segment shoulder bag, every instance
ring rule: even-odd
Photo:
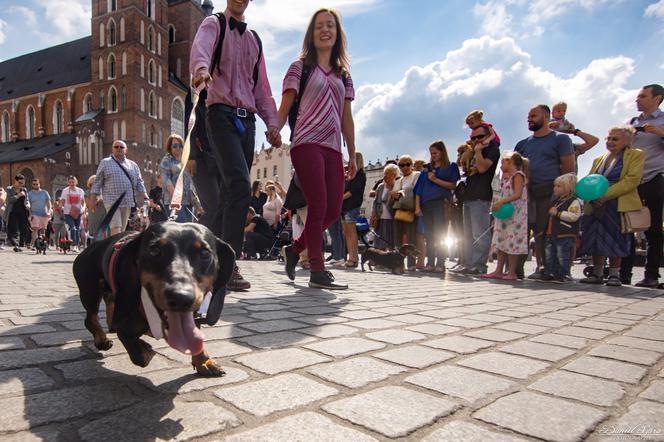
[[[623,234],[640,232],[648,230],[651,225],[651,217],[650,210],[645,205],[638,210],[625,212],[620,212],[621,224],[621,231]]]

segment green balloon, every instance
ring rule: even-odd
[[[509,202],[505,204],[504,204],[496,211],[491,213],[495,218],[500,219],[504,219],[511,218],[514,214],[514,208],[513,203]]]
[[[592,201],[601,198],[607,191],[609,187],[609,183],[605,176],[598,174],[591,174],[579,180],[575,189],[576,195],[584,201]]]

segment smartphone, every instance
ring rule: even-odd
[[[643,126],[638,126],[634,127],[635,131],[639,132],[643,132],[645,131],[645,127]]]

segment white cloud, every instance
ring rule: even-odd
[[[474,14],[482,19],[481,28],[482,33],[494,37],[500,37],[507,36],[512,34],[512,17],[507,11],[507,4],[504,2],[496,0],[492,0],[484,4],[476,3],[473,9]]]
[[[664,20],[664,0],[660,0],[656,3],[651,4],[646,8],[644,16],[648,17],[653,17],[658,18]]]
[[[4,20],[0,19],[0,45],[1,45],[5,42],[6,38],[6,34],[5,33],[7,29],[8,25]]]
[[[21,15],[23,21],[21,25],[26,25],[31,28],[36,27],[37,23],[37,18],[36,13],[32,10],[26,7],[13,5],[7,11],[11,13]]]
[[[88,0],[37,0],[37,2],[43,9],[43,14],[46,23],[52,26],[56,32],[49,32],[39,31],[38,33],[42,38],[54,43],[57,42],[69,41],[73,38],[86,36],[90,34],[91,18],[91,2]]]
[[[621,56],[595,60],[566,79],[533,64],[530,55],[522,50],[511,38],[496,39],[486,36],[465,41],[461,48],[448,53],[445,59],[423,66],[414,66],[407,70],[403,78],[394,84],[367,85],[359,88],[354,106],[357,131],[358,147],[370,159],[404,153],[423,154],[431,141],[443,138],[452,157],[457,145],[466,140],[469,132],[463,125],[465,114],[474,109],[484,109],[486,121],[496,124],[496,130],[501,137],[503,150],[512,149],[517,141],[529,135],[525,118],[529,108],[536,104],[565,100],[569,104],[568,118],[578,126],[602,139],[609,125],[625,122],[635,111],[633,101],[636,91],[626,89],[626,83],[634,72],[634,60]],[[599,147],[582,158],[581,171],[587,170],[591,160],[603,150]]]

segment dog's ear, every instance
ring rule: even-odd
[[[215,324],[219,320],[223,307],[226,294],[226,285],[230,279],[235,267],[235,253],[231,247],[226,243],[216,238],[216,247],[218,262],[217,275],[214,286],[213,292],[206,316],[206,323],[211,326]]]

